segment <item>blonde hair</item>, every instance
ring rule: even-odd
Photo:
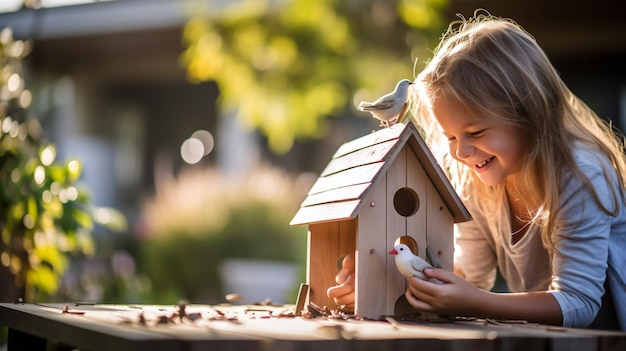
[[[482,118],[517,130],[525,144],[526,155],[522,162],[523,179],[541,205],[541,212],[534,216],[533,225],[539,225],[544,246],[551,252],[558,252],[553,234],[560,225],[556,221],[559,208],[561,181],[566,171],[570,171],[590,189],[598,205],[609,215],[617,215],[619,201],[625,201],[624,181],[626,166],[623,141],[620,134],[600,118],[568,89],[534,38],[512,20],[495,17],[480,9],[470,18],[452,22],[426,67],[416,78],[413,99],[413,114],[424,135],[425,139],[436,155],[441,151],[446,150],[439,158],[452,183],[464,197],[477,196],[484,198],[500,199],[505,186],[487,187],[477,179],[473,171],[453,159],[449,153],[445,137],[436,130],[437,123],[431,115],[432,103],[440,97],[462,104]],[[590,181],[579,169],[572,154],[572,144],[575,140],[598,150],[607,156],[615,170],[620,183],[619,189],[613,189],[613,208],[608,208],[602,203]],[[608,184],[613,170],[603,169]]]

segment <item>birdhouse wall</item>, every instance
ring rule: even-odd
[[[308,240],[307,281],[310,287],[309,294],[309,302],[312,302],[321,307],[326,306],[333,308],[336,306],[333,300],[326,295],[326,290],[330,287],[336,285],[335,277],[338,272],[338,261],[347,254],[356,252],[356,219],[349,219],[340,221],[326,222],[309,225]]]
[[[395,256],[387,254],[397,238],[404,235],[409,235],[415,239],[419,247],[418,255],[426,259],[426,247],[430,246],[445,269],[452,269],[452,231],[453,219],[445,204],[432,184],[410,147],[405,144],[386,173],[378,180],[366,199],[357,219],[357,251],[355,305],[355,311],[358,317],[376,319],[383,315],[393,315],[396,301],[406,290],[406,279],[395,269]]]
[[[429,246],[433,254],[435,254],[442,268],[448,270],[453,270],[454,235],[454,219],[445,202],[439,193],[428,179],[423,167],[419,163],[416,157],[407,157],[408,171],[407,181],[408,187],[416,190],[420,194],[420,208],[415,216],[407,218],[407,234],[409,234],[419,243],[419,251],[418,255],[423,258],[426,258],[426,247]],[[411,155],[413,152],[409,147],[407,152]]]
[[[388,238],[386,234],[388,225],[387,218],[386,185],[387,176],[383,176],[365,199],[365,203],[357,218],[357,237],[355,293],[355,313],[358,317],[378,319],[387,309],[387,300],[388,290],[396,291],[400,288],[399,281],[388,281],[389,271],[387,260],[387,254]]]

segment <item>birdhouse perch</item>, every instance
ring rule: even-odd
[[[355,253],[355,315],[360,318],[378,319],[382,315],[393,315],[395,302],[406,290],[406,280],[396,269],[393,256],[386,254],[400,236],[409,235],[417,242],[419,256],[426,257],[426,247],[430,248],[443,268],[453,270],[453,223],[471,220],[470,216],[412,122],[383,129],[343,144],[336,152],[327,166],[312,187],[290,225],[308,225],[307,282],[310,288],[309,301],[319,306],[336,307],[333,300],[326,296],[326,290],[336,284],[334,278],[337,273],[337,260],[346,254]]]

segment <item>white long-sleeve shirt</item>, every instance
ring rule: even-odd
[[[626,209],[623,201],[618,195],[616,204],[610,188],[617,189],[618,178],[606,158],[597,152],[579,146],[575,151],[574,157],[582,171],[590,180],[604,206],[611,210],[619,205],[619,214],[615,217],[605,214],[596,203],[590,190],[584,188],[582,182],[569,174],[564,176],[561,194],[561,209],[558,216],[557,247],[562,255],[551,257],[543,247],[539,230],[533,226],[518,242],[512,243],[510,212],[508,206],[485,205],[484,199],[469,198],[466,203],[474,221],[457,224],[456,236],[455,263],[460,265],[468,281],[481,288],[489,290],[494,284],[497,265],[511,292],[543,291],[549,290],[558,302],[563,314],[563,327],[588,327],[593,321],[600,308],[606,279],[613,299],[620,329],[626,330],[626,230]],[[605,179],[603,167],[609,170],[610,182]],[[501,203],[508,204],[505,198]]]

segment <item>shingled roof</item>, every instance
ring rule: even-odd
[[[381,175],[385,174],[403,147],[408,144],[418,159],[424,170],[451,213],[455,222],[462,222],[470,220],[471,216],[461,201],[412,122],[404,124],[397,124],[389,128],[385,128],[343,144],[336,152],[309,192],[301,207],[292,220],[290,225],[297,225],[351,219],[357,216],[369,192],[379,179]]]

